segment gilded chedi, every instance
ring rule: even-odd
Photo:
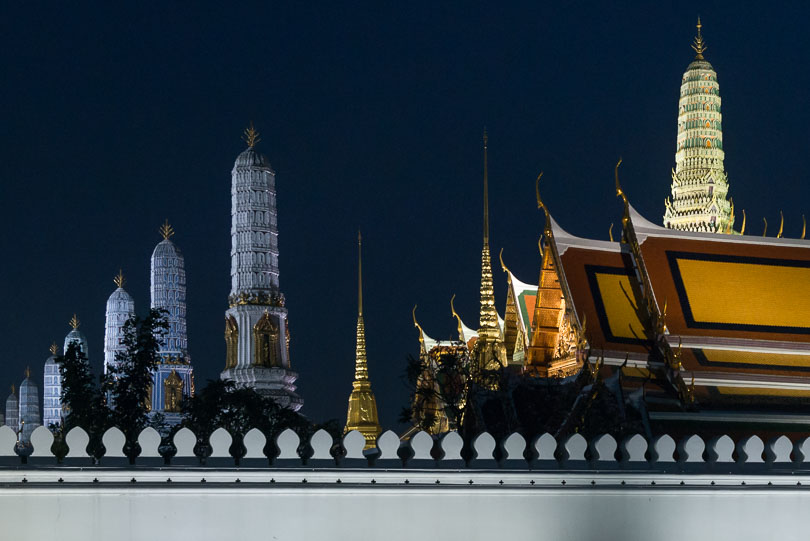
[[[346,426],[344,432],[356,430],[363,434],[366,440],[365,449],[375,448],[376,440],[381,432],[381,427],[379,422],[375,396],[371,388],[371,384],[368,373],[363,312],[362,285],[362,243],[360,233],[358,233],[358,313],[356,333],[356,346],[355,373],[352,391],[349,398]]]

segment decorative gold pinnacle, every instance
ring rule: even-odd
[[[802,240],[805,239],[806,231],[806,220],[804,214],[802,216],[803,221],[803,225],[801,237],[800,237]]]
[[[484,209],[483,208],[484,216],[483,231],[484,245],[488,247],[489,235],[489,223],[488,200],[488,173],[487,148],[488,138],[486,128],[484,128],[483,137],[484,163],[484,195],[483,199]]]
[[[702,37],[702,31],[701,33],[702,26],[701,21],[699,16],[696,27],[697,29],[697,35],[693,42],[692,47],[696,52],[696,59],[702,60],[704,59],[703,54],[707,49],[706,45]]]
[[[768,224],[767,219],[764,217],[763,216],[764,228],[762,236],[765,237],[766,237]]]
[[[610,242],[614,242],[612,231],[614,225],[611,221],[609,228],[609,238]]]
[[[778,233],[776,238],[781,238],[783,234],[784,224],[784,218],[783,213],[780,209],[780,225]]]
[[[31,373],[30,370],[30,366],[27,366],[25,370],[25,378],[30,378]]]
[[[122,272],[122,269],[119,269],[119,271],[118,275],[114,278],[114,282],[117,287],[122,289],[125,283],[125,279]]]
[[[165,241],[169,239],[176,233],[173,228],[169,223],[167,218],[158,230],[163,237]]]
[[[59,349],[56,343],[55,342],[50,346],[49,350],[52,355],[57,355],[59,351]]]
[[[362,242],[361,233],[358,229],[358,312],[359,316],[362,316]]]
[[[746,214],[745,209],[742,210],[743,214],[743,220],[740,233],[742,235],[744,235],[746,226]]]
[[[70,326],[75,330],[80,326],[80,322],[75,313],[74,314],[69,322]]]
[[[244,130],[242,139],[247,143],[249,148],[255,147],[257,143],[261,141],[259,132],[255,129],[252,121],[251,120],[249,127]]]

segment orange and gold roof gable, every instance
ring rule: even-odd
[[[587,340],[592,349],[599,350],[642,353],[649,350],[649,334],[645,323],[648,319],[643,312],[644,308],[638,281],[633,269],[632,256],[627,245],[616,242],[598,241],[576,237],[566,232],[552,219],[551,223],[554,244],[560,263],[560,281],[572,300],[578,320],[585,323]]]
[[[674,231],[651,224],[631,208],[630,217],[658,306],[667,305],[666,324],[671,335],[711,337],[744,340],[767,340],[783,342],[810,342],[810,241],[791,239]]]

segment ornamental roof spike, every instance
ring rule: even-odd
[[[70,321],[69,322],[70,326],[75,330],[80,326],[80,322],[75,313],[74,313]]]
[[[805,216],[806,215],[802,214],[803,225],[802,232],[800,239],[805,239],[806,229],[806,221]]]
[[[784,218],[783,213],[780,209],[780,227],[776,238],[782,238],[784,226]]]
[[[701,33],[702,26],[701,21],[699,15],[696,26],[697,30],[697,35],[694,40],[692,47],[696,52],[696,59],[703,60],[704,58],[702,53],[706,51],[707,49],[706,45],[702,37],[702,31]]]
[[[173,227],[169,223],[167,218],[164,223],[159,229],[159,231],[165,240],[169,240],[175,233]]]
[[[255,129],[252,121],[250,121],[249,127],[244,130],[242,138],[248,145],[249,148],[254,148],[257,143],[261,141],[259,132]]]
[[[118,275],[114,278],[114,282],[117,287],[122,289],[125,282],[125,279],[122,272],[122,269],[119,269],[119,271]]]
[[[49,348],[50,353],[53,355],[57,355],[59,349],[56,343],[54,341],[51,346]]]

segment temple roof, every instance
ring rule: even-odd
[[[633,269],[631,252],[626,244],[580,238],[565,231],[551,218],[551,228],[554,241],[561,265],[561,285],[571,299],[579,322],[585,322],[587,341],[592,348],[624,352],[632,352],[646,355],[648,348],[647,332],[642,323],[646,318],[642,312],[643,304],[639,285]]]
[[[249,147],[239,154],[235,160],[234,167],[254,167],[271,168],[269,161],[266,156],[255,150],[255,147]]]

